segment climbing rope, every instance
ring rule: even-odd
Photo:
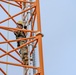
[[[6,66],[6,75],[8,75],[8,63]],[[8,4],[8,13],[10,13],[10,4]],[[7,39],[9,39],[9,31],[7,31]],[[8,53],[9,46],[7,42],[7,51]],[[6,62],[8,62],[8,54],[6,57]],[[9,28],[9,21],[8,19],[7,25]]]

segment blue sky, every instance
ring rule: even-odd
[[[45,75],[76,75],[76,33],[75,35],[76,31],[76,0],[47,0],[43,1],[45,0],[40,0],[41,17],[42,31],[44,35],[43,40],[43,49],[44,61],[44,65]]]
[[[42,28],[42,32],[44,33],[43,42],[44,59],[45,73],[45,75],[76,75],[76,33],[75,35],[76,31],[76,0],[44,0],[46,1],[42,0],[41,1],[41,12]]]

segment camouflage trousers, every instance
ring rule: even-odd
[[[25,46],[19,49],[21,50],[19,51],[20,55],[21,58],[24,64],[24,65],[28,65],[28,48],[29,47]],[[26,43],[26,42],[27,41],[23,40],[19,42],[20,46]]]

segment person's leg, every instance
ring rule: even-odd
[[[25,46],[21,48],[20,51],[20,55],[22,60],[25,65],[28,65],[28,48],[29,47]],[[24,41],[20,41],[20,45],[24,44],[26,42]]]

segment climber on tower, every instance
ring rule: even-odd
[[[24,65],[28,65],[28,50],[27,46],[25,46],[19,49],[21,50],[19,51],[20,55],[21,58],[24,64]],[[16,35],[16,39],[22,38],[26,38],[26,33],[22,31],[18,30],[16,31],[14,31],[15,37]],[[22,29],[23,27],[23,22],[22,21],[18,21],[17,23],[17,27],[16,28]],[[21,45],[26,43],[26,40],[21,40],[17,42],[17,46],[21,46]],[[24,29],[27,29],[27,26],[24,26]]]

